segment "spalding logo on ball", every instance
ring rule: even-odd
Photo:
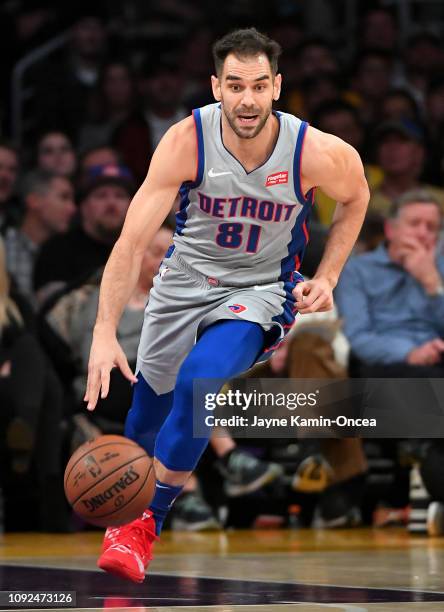
[[[65,470],[64,483],[66,497],[76,513],[90,523],[102,527],[123,525],[139,517],[148,506],[153,497],[155,489],[155,476],[152,461],[141,447],[133,441],[122,436],[105,435],[87,442],[79,447],[71,457]]]

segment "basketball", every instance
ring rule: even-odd
[[[86,521],[99,527],[116,526],[128,523],[140,516],[152,500],[155,488],[155,477],[152,461],[141,447],[130,439],[116,435],[104,435],[85,443],[76,450],[67,464],[64,477],[65,494],[74,511]]]

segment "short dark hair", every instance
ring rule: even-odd
[[[395,97],[401,97],[408,102],[415,118],[419,120],[420,118],[420,111],[416,100],[412,93],[403,87],[394,87],[389,90],[385,95],[382,101],[382,104],[388,99]]]
[[[349,115],[353,115],[353,119],[358,123],[362,123],[357,108],[342,98],[336,98],[333,100],[327,100],[323,102],[315,109],[312,120],[312,124],[318,123],[327,115],[332,115],[338,113],[348,113]]]
[[[81,149],[79,157],[79,167],[82,168],[85,158],[95,151],[106,149],[111,150],[115,155],[117,165],[121,163],[120,155],[116,148],[115,148],[106,140],[102,141],[98,141],[96,144],[87,146],[87,147]]]
[[[366,60],[370,58],[376,58],[382,60],[389,67],[393,62],[393,54],[389,51],[379,48],[368,48],[361,51],[357,56],[354,61],[354,65],[352,69],[352,74],[357,74],[362,67]]]
[[[362,127],[362,122],[355,106],[343,99],[338,98],[333,100],[328,100],[320,104],[315,110],[311,122],[313,125],[318,127],[325,117],[332,114],[343,113],[347,113],[353,117],[354,121]]]
[[[320,47],[332,53],[332,46],[326,39],[321,36],[315,35],[306,37],[298,44],[297,49],[297,54],[299,55],[303,53],[307,48],[314,47]]]
[[[49,136],[54,134],[61,135],[67,139],[70,143],[73,148],[73,137],[66,131],[61,127],[53,126],[55,127],[49,127],[44,129],[38,133],[36,140],[36,146],[37,150],[38,150],[43,140]]]
[[[413,204],[431,204],[436,205],[442,218],[442,211],[440,203],[437,198],[426,189],[424,188],[416,188],[403,193],[393,201],[389,213],[389,218],[392,219],[398,217],[400,211],[406,206]]]
[[[221,74],[226,57],[231,53],[240,58],[253,57],[263,52],[269,60],[273,75],[277,74],[278,66],[278,58],[282,51],[281,47],[278,43],[259,31],[255,27],[238,29],[229,33],[215,42],[212,48],[214,61],[217,75]]]

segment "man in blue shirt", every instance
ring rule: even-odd
[[[385,226],[386,243],[374,251],[351,258],[345,267],[335,293],[337,305],[344,322],[344,331],[351,345],[352,352],[362,365],[360,375],[380,377],[425,376],[444,376],[444,258],[437,256],[437,246],[442,220],[442,211],[436,199],[426,191],[417,189],[404,193],[394,204]]]

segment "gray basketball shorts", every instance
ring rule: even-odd
[[[295,285],[293,281],[284,281],[244,287],[221,286],[215,278],[205,276],[188,266],[175,249],[170,257],[164,259],[153,284],[145,314],[139,347],[136,372],[140,372],[157,394],[173,391],[180,366],[205,328],[219,320],[241,320],[255,322],[261,325],[267,334],[263,353],[257,361],[267,359],[277,347],[293,324],[295,315],[294,300],[291,292]]]

